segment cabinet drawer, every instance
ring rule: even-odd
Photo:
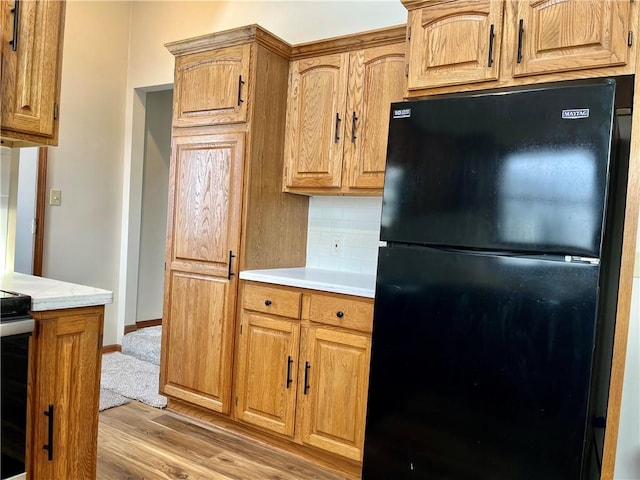
[[[373,302],[370,301],[313,294],[310,300],[310,320],[326,324],[333,325],[365,332],[371,332],[373,319]]]
[[[281,316],[300,319],[301,297],[301,293],[299,292],[255,285],[245,285],[243,305],[245,309]]]

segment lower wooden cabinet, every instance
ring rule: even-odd
[[[230,280],[226,277],[209,276],[182,272],[170,272],[168,300],[165,304],[165,316],[167,320],[164,327],[162,348],[169,353],[164,355],[161,364],[161,393],[165,394],[220,413],[229,413],[230,409],[231,368],[232,360],[235,291]]]
[[[27,466],[28,479],[37,480],[59,479],[92,480],[96,478],[98,418],[104,306],[97,306],[39,312],[33,312],[36,325],[31,344],[30,377],[31,394],[28,399]]]
[[[358,461],[362,459],[366,414],[371,341],[368,336],[341,331],[328,327],[318,327],[314,326],[304,329],[301,347],[299,376],[303,378],[298,396],[299,402],[300,434],[303,443]]]
[[[361,461],[363,448],[368,384],[373,306],[372,300],[339,295],[323,294],[294,288],[263,286],[259,284],[244,282],[242,290],[243,305],[238,333],[238,346],[235,365],[235,418],[242,422],[286,436],[301,444],[313,447],[356,461]]]
[[[241,327],[237,366],[236,399],[236,418],[244,422],[291,437],[294,435],[297,383],[297,373],[300,327],[299,322],[249,313],[243,315]]]

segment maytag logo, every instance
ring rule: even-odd
[[[572,119],[585,118],[589,117],[589,109],[568,109],[562,111],[562,118],[565,119]]]
[[[405,109],[394,109],[393,112],[393,118],[407,118],[411,116],[411,111],[410,107]]]

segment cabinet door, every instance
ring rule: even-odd
[[[22,133],[53,137],[56,132],[55,126],[59,93],[59,69],[62,56],[62,39],[64,20],[65,3],[57,0],[41,0],[37,1],[3,2],[2,41],[2,129]],[[14,30],[14,15],[18,15],[18,21]],[[10,2],[14,8],[9,7]]]
[[[350,53],[349,90],[347,104],[347,136],[345,140],[345,157],[344,164],[348,171],[348,188],[368,188],[383,189],[386,159],[388,130],[390,111],[390,103],[402,101],[406,91],[405,60],[405,43],[367,49]]]
[[[252,314],[243,314],[239,339],[238,365],[236,385],[236,416],[239,420],[292,437],[294,432],[294,417],[295,413],[297,368],[300,326],[297,322]]]
[[[35,315],[37,326],[34,341],[35,380],[33,386],[35,392],[31,412],[33,435],[30,442],[33,468],[30,478],[39,479],[71,479],[86,480],[95,479],[96,473],[98,416],[103,318],[103,306],[46,312],[39,312]],[[45,445],[51,447],[51,451],[43,449]]]
[[[230,413],[230,391],[235,301],[235,283],[226,278],[210,277],[179,272],[171,272],[167,288],[169,293],[165,302],[165,316],[163,322],[163,335],[160,385],[163,393],[217,412]]]
[[[301,342],[299,378],[301,379],[298,396],[301,409],[301,439],[305,443],[357,461],[361,461],[364,438],[370,354],[370,337],[319,327],[305,328]]]
[[[251,45],[247,44],[176,57],[175,74],[174,112],[173,125],[178,127],[246,122],[249,87]]]
[[[174,137],[172,143],[172,159],[169,186],[169,207],[168,266],[173,270],[192,271],[226,278],[233,269],[231,253],[237,255],[240,234],[244,151],[244,133]]]
[[[503,9],[503,2],[490,0],[457,0],[436,2],[426,7],[409,12],[409,25],[411,29],[409,44],[409,64],[408,89],[426,88],[494,80],[498,79]]]
[[[627,39],[630,10],[630,2],[626,0],[524,0],[516,2],[518,23],[513,33],[519,38],[514,39],[514,56],[516,60],[514,64],[513,75],[518,76],[626,64],[628,53]]]
[[[311,58],[290,62],[289,94],[285,135],[285,187],[297,188],[302,187],[341,187],[341,181],[345,124],[348,120],[344,118],[346,101],[348,66],[348,52]]]

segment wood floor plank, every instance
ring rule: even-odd
[[[344,480],[343,476],[326,470],[303,459],[251,439],[214,427],[206,428],[178,415],[161,411],[137,402],[131,403],[101,412],[100,417],[98,445],[98,469],[97,480],[324,480]]]

